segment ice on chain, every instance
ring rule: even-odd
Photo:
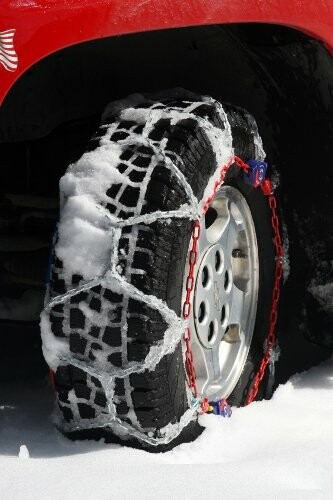
[[[207,184],[202,200],[197,200],[183,174],[166,153],[166,142],[155,142],[149,139],[150,132],[158,120],[168,118],[173,125],[187,118],[195,119],[204,131],[216,155],[217,165],[226,165],[233,156],[231,128],[221,104],[205,96],[201,102],[188,102],[185,108],[168,108],[154,104],[147,108],[138,106],[134,97],[133,106],[119,112],[118,121],[100,128],[105,132],[99,139],[99,145],[95,150],[84,154],[78,161],[70,166],[60,182],[61,204],[62,210],[57,230],[59,237],[55,245],[56,254],[61,259],[68,278],[74,274],[82,275],[84,284],[69,290],[65,293],[48,299],[41,317],[41,327],[44,357],[54,372],[60,363],[67,363],[79,368],[100,381],[107,397],[107,413],[84,423],[77,414],[77,422],[62,425],[65,430],[108,427],[117,435],[130,435],[152,445],[165,444],[177,437],[185,426],[195,417],[196,410],[190,403],[190,393],[188,390],[189,408],[177,423],[168,425],[158,431],[158,436],[143,431],[138,423],[135,427],[117,417],[114,401],[114,377],[123,378],[134,372],[154,369],[163,356],[173,351],[181,339],[187,323],[175,314],[164,301],[143,293],[128,282],[121,274],[121,267],[118,263],[118,248],[119,236],[122,227],[141,223],[148,224],[163,219],[167,222],[174,218],[185,218],[196,219],[202,215],[204,202],[213,191],[213,187],[220,175],[219,167]],[[163,340],[150,347],[144,362],[131,362],[120,368],[110,365],[100,352],[97,362],[91,364],[70,352],[68,337],[58,338],[52,334],[49,315],[55,305],[65,303],[72,297],[97,285],[102,285],[122,294],[128,298],[134,298],[159,311],[167,325]],[[121,157],[122,151],[131,144],[148,146],[153,153],[151,164],[140,188],[141,194],[133,215],[127,218],[116,217],[106,209],[107,191],[112,184],[132,185],[130,179],[116,168],[119,163],[127,164]],[[145,194],[153,169],[161,163],[170,169],[174,178],[183,188],[187,202],[175,210],[167,212],[160,211],[141,215]],[[194,111],[203,101],[215,106],[224,125],[223,131],[206,120],[195,115]],[[111,137],[121,120],[134,121],[144,127],[140,134],[131,133],[130,138],[113,142]],[[255,130],[256,153],[261,160],[264,156],[260,138]],[[80,308],[89,316],[95,313],[85,309],[84,303],[80,303]],[[95,321],[106,321],[103,311]]]

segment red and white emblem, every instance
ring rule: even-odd
[[[0,33],[0,62],[5,68],[7,70],[12,72],[16,70],[18,65],[18,59],[17,55],[15,51],[13,40],[16,29],[11,29]]]

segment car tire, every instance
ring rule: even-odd
[[[203,200],[211,182],[221,167],[210,133],[227,142],[224,146],[227,156],[232,151],[244,160],[264,158],[255,120],[245,111],[229,105],[222,106],[212,99],[177,90],[154,96],[133,96],[109,105],[104,113],[101,125],[81,159],[70,167],[60,182],[61,210],[55,241],[46,305],[41,322],[44,355],[53,373],[59,411],[59,427],[72,438],[104,438],[153,451],[164,451],[181,442],[192,441],[202,430],[197,421],[197,413],[192,406],[184,362],[184,346],[181,329],[185,274],[194,220],[185,210],[183,217],[179,212],[182,206],[186,208],[190,194],[198,200]],[[230,404],[239,406],[244,404],[263,355],[264,344],[268,330],[274,274],[275,259],[270,212],[267,199],[261,191],[244,182],[242,171],[233,164],[226,174],[225,184],[240,193],[250,209],[256,233],[259,269],[255,319],[251,343],[238,380],[228,397]],[[118,273],[120,281],[107,282],[102,279],[111,268]],[[257,397],[264,397],[267,381],[266,375]]]

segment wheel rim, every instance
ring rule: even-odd
[[[236,386],[244,367],[251,343],[254,328],[258,297],[259,271],[258,249],[254,224],[250,209],[243,195],[236,189],[230,186],[222,186],[211,203],[207,212],[200,222],[201,230],[198,242],[198,259],[194,276],[195,282],[191,312],[189,318],[189,325],[192,333],[191,346],[193,353],[198,392],[211,400],[215,400],[228,397]]]

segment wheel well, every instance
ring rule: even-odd
[[[173,29],[112,37],[79,44],[56,52],[40,61],[32,67],[16,82],[3,103],[0,115],[0,143],[34,139],[45,136],[62,123],[100,113],[108,102],[134,92],[149,92],[165,88],[180,87],[189,88],[198,93],[209,94],[222,101],[234,102],[245,107],[256,116],[260,113],[261,101],[264,96],[268,100],[270,91],[266,82],[262,80],[262,70],[269,72],[271,62],[280,72],[280,79],[275,78],[274,86],[278,87],[281,99],[285,94],[289,76],[283,74],[284,68],[290,68],[291,62],[295,72],[303,74],[308,52],[319,62],[325,52],[321,43],[310,38],[295,30],[279,26],[257,24],[241,25],[207,26]],[[318,79],[310,73],[308,87],[318,87]],[[305,56],[304,60],[293,61],[294,51]],[[302,82],[298,79],[299,93],[303,95]],[[287,53],[288,62],[280,56]],[[326,64],[321,60],[321,67]]]
[[[319,303],[308,291],[308,287],[321,286],[332,280],[332,242],[327,235],[333,234],[333,222],[330,213],[333,176],[329,168],[333,160],[332,128],[333,102],[333,62],[323,44],[295,30],[279,26],[253,24],[237,25],[207,26],[159,31],[102,39],[67,48],[49,56],[30,69],[18,80],[5,99],[0,112],[0,184],[4,193],[57,197],[59,179],[69,164],[81,155],[99,120],[101,112],[108,102],[136,92],[150,92],[175,87],[181,87],[244,107],[256,118],[270,165],[280,178],[279,192],[285,224],[288,229],[289,253],[292,264],[290,277],[287,283],[289,290],[281,315],[284,324],[296,321],[292,328],[299,329],[299,317],[304,330],[331,332],[332,321],[317,314],[327,306]]]

